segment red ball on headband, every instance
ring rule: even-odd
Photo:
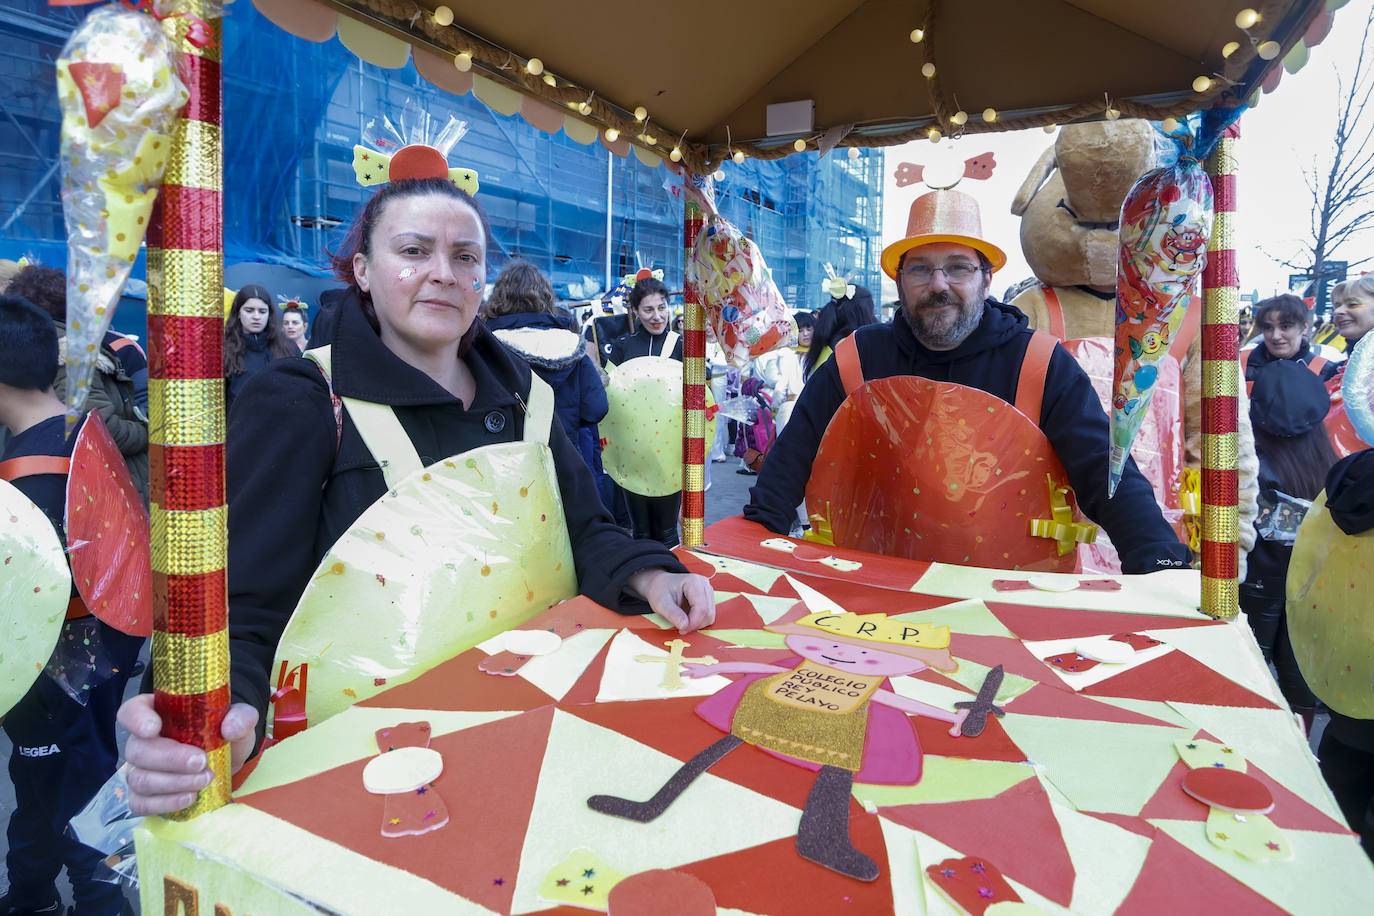
[[[414,144],[405,147],[398,151],[390,161],[388,174],[391,181],[416,178],[449,178],[449,164],[443,155],[435,148],[424,145]]]

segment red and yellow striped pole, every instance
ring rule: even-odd
[[[187,0],[162,22],[176,50],[179,76],[190,92],[188,104],[175,124],[169,164],[148,232],[148,328],[152,550],[154,627],[152,653],[156,708],[163,721],[163,735],[205,750],[215,778],[176,819],[189,818],[226,804],[230,794],[230,750],[219,731],[230,701],[226,587],[227,517],[224,476],[225,417],[222,369],[223,297],[221,85],[221,20],[218,0]]]
[[[1235,174],[1234,146],[1239,134],[1236,124],[1229,128],[1205,164],[1213,186],[1215,217],[1203,279],[1202,352],[1202,421],[1203,443],[1202,492],[1202,611],[1213,618],[1232,618],[1238,614],[1238,392],[1239,376],[1237,328],[1239,293],[1234,244]]]
[[[683,412],[683,470],[681,543],[687,547],[700,546],[704,540],[704,503],[706,362],[705,357],[705,310],[689,269],[697,239],[703,225],[702,211],[689,197],[684,196],[684,259]]]

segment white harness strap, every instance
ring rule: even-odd
[[[661,358],[671,358],[680,336],[677,331],[669,331],[664,339],[663,346],[659,355]]]
[[[378,461],[388,488],[393,489],[409,474],[422,469],[421,460],[390,405],[341,396],[342,402],[369,451]],[[524,432],[524,441],[548,442],[554,411],[554,396],[551,387],[536,375],[532,374]],[[306,351],[304,355],[316,363],[322,370],[333,397],[331,348],[327,345]]]

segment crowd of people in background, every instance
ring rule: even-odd
[[[1257,303],[1241,316],[1241,365],[1260,464],[1258,537],[1240,593],[1241,605],[1286,699],[1309,727],[1321,707],[1296,665],[1285,622],[1284,585],[1296,530],[1337,459],[1323,425],[1344,370],[1344,355],[1374,327],[1374,275],[1339,283],[1333,291],[1330,323],[1343,354],[1313,343],[1312,310],[1297,296],[1281,295]],[[626,298],[624,313],[596,305],[583,321],[559,303],[548,277],[528,261],[514,260],[486,287],[479,313],[490,347],[513,355],[553,389],[556,415],[605,510],[620,528],[668,547],[676,545],[682,494],[647,497],[618,486],[603,467],[600,425],[608,414],[608,371],[639,356],[683,360],[682,314],[671,306],[672,292],[660,279],[641,279]],[[708,328],[708,375],[715,402],[732,407],[718,424],[707,468],[736,458],[738,474],[756,474],[784,429],[802,390],[846,336],[879,319],[871,291],[859,286],[849,295],[795,311],[795,332],[788,345],[761,356],[745,367],[728,365]],[[59,829],[75,813],[70,786],[98,785],[114,768],[114,708],[134,665],[128,641],[105,640],[116,671],[104,689],[116,696],[109,702],[61,710],[58,720],[32,725],[31,705],[62,709],[61,697],[42,695],[42,681],[3,724],[16,742],[39,740],[30,732],[58,729],[64,741],[84,742],[104,754],[81,782],[43,769],[49,762],[12,754],[10,768],[24,822],[35,825],[32,838],[11,826],[10,886],[27,867],[46,881],[48,865],[38,868],[24,856],[64,862],[72,872],[77,893],[95,902],[101,892],[83,878],[93,864]],[[244,409],[263,410],[262,387],[254,388],[253,404],[238,404],[249,382],[273,364],[357,331],[337,321],[358,297],[359,278],[348,289],[325,294],[319,311],[296,299],[277,304],[266,287],[251,283],[236,290],[227,310],[223,342],[225,400],[232,417]],[[87,408],[100,413],[146,501],[148,494],[148,360],[135,339],[109,331],[102,341]],[[0,413],[6,392],[43,387],[49,411],[38,427],[56,430],[53,411],[65,396],[66,284],[62,271],[39,265],[0,268],[7,319],[25,326],[45,322],[55,346],[48,372],[2,375]],[[1355,785],[1338,798],[1353,818],[1369,790],[1367,777],[1357,775],[1374,765],[1374,740],[1367,723],[1335,715],[1321,750],[1329,781]],[[7,457],[36,434],[19,418],[13,431],[0,430],[0,455]],[[264,375],[273,379],[315,384],[314,369]],[[230,435],[271,435],[269,428],[230,420]],[[803,504],[791,533],[800,537],[808,526]],[[654,561],[675,574],[680,571],[666,555]]]

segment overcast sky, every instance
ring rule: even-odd
[[[1336,107],[1336,69],[1348,78],[1353,69],[1363,25],[1373,0],[1353,0],[1336,13],[1333,31],[1312,51],[1309,61],[1297,74],[1284,73],[1276,92],[1262,95],[1257,106],[1243,115],[1237,148],[1238,216],[1235,225],[1241,291],[1258,290],[1261,297],[1286,290],[1288,270],[1263,253],[1293,255],[1308,230],[1312,200],[1300,171],[1316,157],[1328,157]],[[922,184],[898,188],[892,175],[900,162],[928,163],[938,154],[961,160],[992,150],[997,161],[993,176],[987,181],[965,181],[958,187],[980,199],[985,236],[1008,252],[1009,262],[993,279],[993,294],[999,297],[1010,284],[1032,275],[1019,248],[1019,219],[1010,214],[1010,202],[1041,153],[1053,143],[1054,137],[1037,128],[1026,131],[977,135],[935,145],[923,140],[887,150],[883,237],[884,245],[904,235],[911,200],[927,189]],[[1374,253],[1374,232],[1368,232],[1333,255],[1338,259],[1354,260]],[[895,298],[895,289],[885,280],[884,301]]]

